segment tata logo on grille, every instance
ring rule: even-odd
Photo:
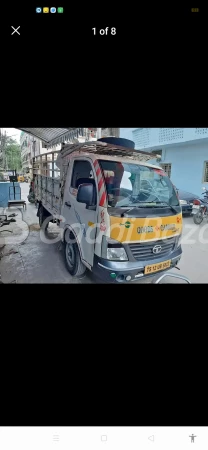
[[[155,245],[153,248],[153,253],[155,254],[159,254],[160,253],[162,249],[161,245]]]

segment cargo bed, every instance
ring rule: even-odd
[[[59,152],[58,151],[36,156],[33,161],[34,190],[36,201],[41,202],[44,207],[54,216],[59,215],[61,208],[61,181],[60,170],[56,164],[57,157]]]

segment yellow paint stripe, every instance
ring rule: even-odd
[[[110,216],[110,227],[111,225],[110,237],[120,242],[132,242],[153,241],[156,239],[162,239],[179,235],[182,231],[182,214],[181,213],[172,216],[158,217],[136,218],[121,218]],[[152,230],[146,232],[146,228],[150,227]],[[173,229],[167,227],[168,225],[173,226]],[[166,226],[167,228],[163,230],[162,226]]]

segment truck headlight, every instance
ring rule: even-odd
[[[122,248],[114,248],[110,247],[112,248],[107,248],[107,258],[108,260],[121,261],[127,261],[128,259],[125,249],[121,247]]]
[[[176,248],[177,248],[181,245],[182,235],[181,233],[180,235],[176,237]]]
[[[125,250],[123,246],[120,242],[105,236],[103,236],[102,241],[102,257],[109,260],[114,261],[128,261],[128,257]]]

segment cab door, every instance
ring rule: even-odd
[[[98,212],[98,205],[97,184],[96,177],[93,165],[90,159],[85,158],[76,158],[72,161],[71,168],[68,172],[65,186],[62,211],[62,215],[64,218],[64,227],[70,226],[79,244],[81,258],[91,266],[93,266],[96,231],[96,227]],[[79,186],[85,183],[92,183],[95,190],[95,201],[93,206],[88,208],[85,204],[77,201],[77,194]]]

